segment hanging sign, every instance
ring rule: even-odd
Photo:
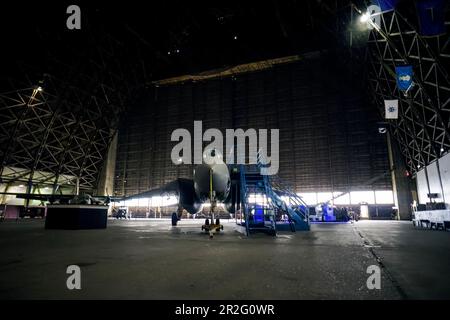
[[[411,87],[413,78],[413,71],[412,66],[407,65],[405,66],[399,66],[395,67],[397,82],[398,88],[403,91],[406,91]]]
[[[398,100],[386,100],[384,101],[385,105],[385,118],[388,119],[398,119]]]

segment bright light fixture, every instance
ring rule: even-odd
[[[42,92],[43,90],[44,89],[40,86],[38,86],[36,90],[39,92]]]
[[[370,19],[370,15],[367,11],[366,13],[362,14],[360,18],[360,22],[363,23],[369,22],[367,21]]]

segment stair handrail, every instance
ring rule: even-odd
[[[249,192],[251,193],[253,189],[249,189],[250,187],[254,187],[256,193],[259,188],[264,188],[267,195],[267,190],[264,181],[262,187],[258,183],[263,176],[258,173],[258,178],[255,185],[250,186],[247,177],[248,174],[252,175],[254,172],[247,172],[245,165],[240,165],[240,173],[241,197],[242,195],[241,202],[241,206],[243,210],[245,219],[245,224],[247,236],[249,236],[251,227],[249,220],[250,213],[249,208],[251,204],[249,204]],[[272,228],[276,236],[276,224],[275,219],[271,219],[271,230]],[[273,209],[273,205],[269,202],[269,207]]]
[[[248,214],[247,201],[246,182],[244,165],[241,164],[239,169],[240,173],[240,182],[241,200],[240,198],[241,204],[241,218],[243,213],[244,215],[246,231],[246,235],[249,236],[249,219]]]
[[[267,185],[269,193],[271,193],[271,198],[275,196],[281,200],[280,196],[273,190],[272,184],[276,185],[281,192],[285,193],[289,196],[290,200],[293,199],[297,207],[291,205],[291,200],[288,204],[284,203],[290,214],[289,209],[293,211],[301,217],[305,221],[309,224],[309,213],[307,209],[308,206],[304,200],[299,196],[295,193],[290,190],[291,189],[283,184],[278,176],[272,175],[271,176],[265,175],[264,177],[265,183],[267,180]],[[257,165],[260,169],[264,167],[267,163],[265,156],[261,154],[261,148],[257,154]],[[302,210],[301,206],[304,206],[306,209]],[[277,181],[274,179],[278,178]]]

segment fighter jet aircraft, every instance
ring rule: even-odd
[[[160,188],[129,196],[123,198],[126,200],[141,198],[147,198],[155,196],[174,195],[178,196],[178,211],[172,215],[172,225],[176,226],[184,209],[191,214],[196,214],[203,210],[204,203],[210,203],[211,223],[208,217],[201,229],[211,233],[223,229],[219,219],[214,219],[214,213],[218,202],[224,203],[226,211],[231,213],[235,212],[238,194],[236,190],[237,187],[232,185],[228,166],[224,163],[222,155],[214,149],[204,151],[203,158],[209,158],[207,162],[195,166],[193,174],[193,179],[179,178],[171,182]]]

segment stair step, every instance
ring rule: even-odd
[[[309,221],[305,220],[309,214],[304,210],[300,209],[300,205],[304,205],[302,199],[288,189],[284,187],[282,183],[278,183],[279,179],[269,178],[261,175],[258,168],[252,167],[241,166],[240,172],[241,180],[241,190],[245,204],[245,219],[249,219],[250,210],[257,207],[256,203],[250,202],[249,195],[252,193],[258,193],[265,194],[267,198],[267,204],[276,211],[278,207],[286,210],[289,217],[292,222],[295,222],[295,230],[309,230]],[[275,221],[265,225],[261,224],[253,224],[248,220],[246,227],[248,233],[260,231],[269,233],[275,235],[278,228]],[[285,205],[281,198],[282,195],[288,195],[291,199],[292,205]],[[293,225],[288,224],[286,225],[280,225],[281,229],[288,227],[292,229]],[[271,204],[269,204],[269,199],[272,199]]]
[[[271,227],[249,227],[249,230],[272,230],[275,228]]]
[[[263,177],[259,176],[249,176],[245,178],[247,179],[245,180],[256,180],[263,181]]]

